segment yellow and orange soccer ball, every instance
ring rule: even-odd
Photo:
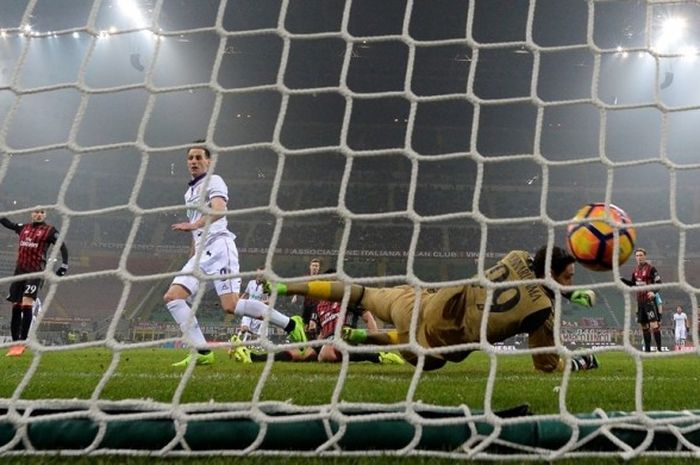
[[[567,243],[570,253],[585,267],[594,271],[605,271],[613,269],[614,243],[614,231],[617,227],[619,233],[618,254],[618,265],[622,265],[632,254],[635,248],[636,232],[631,225],[632,221],[625,211],[611,203],[607,212],[604,203],[591,203],[581,208],[568,226],[567,233]]]

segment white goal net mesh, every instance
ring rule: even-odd
[[[697,193],[700,94],[697,89],[700,8],[696,3],[666,1],[360,0],[29,0],[0,3],[0,213],[16,222],[26,222],[36,205],[44,209],[61,234],[49,257],[39,313],[21,358],[3,357],[0,390],[0,454],[75,453],[167,454],[434,455],[457,458],[556,458],[589,455],[699,455],[697,398],[673,390],[698,381],[685,371],[697,367],[700,208]],[[373,353],[384,348],[336,343],[343,362],[321,371],[273,360],[275,353],[297,348],[269,325],[260,345],[269,352],[261,364],[237,364],[226,359],[229,338],[241,324],[220,312],[217,296],[200,290],[191,305],[218,358],[214,367],[169,368],[183,353],[187,342],[163,305],[162,294],[187,258],[188,238],[169,229],[185,216],[186,149],[201,138],[213,154],[212,170],[229,185],[228,222],[237,239],[244,285],[261,267],[272,282],[303,282],[308,261],[318,256],[329,278],[372,286],[407,284],[418,290],[473,283],[497,289],[482,273],[508,252],[563,244],[567,224],[580,206],[596,201],[617,204],[633,217],[639,241],[663,279],[662,353],[643,353],[634,295],[619,278],[631,276],[631,262],[602,274],[577,267],[576,286],[595,289],[599,303],[592,309],[573,308],[564,298],[555,297],[554,351],[567,363],[561,375],[534,372],[527,335],[426,351],[413,337],[407,348],[419,355],[418,366],[355,365],[348,355]],[[114,445],[114,422],[167,422],[173,433],[146,446]],[[202,439],[193,430],[216,421],[240,424],[247,419],[255,432],[236,430],[241,443]],[[79,429],[83,420],[95,427],[84,444],[62,431],[65,443],[38,440],[41,427],[63,421]],[[7,288],[15,279],[16,239],[8,229],[0,256],[0,286]],[[428,374],[421,356],[457,350],[479,351],[462,362]],[[295,424],[318,427],[316,441],[299,448],[271,439],[284,426],[293,438]],[[677,343],[671,316],[677,305],[683,307],[691,329],[684,344]],[[595,374],[571,372],[573,357],[592,354],[603,362]],[[61,242],[70,250],[69,273],[60,279],[54,275]],[[273,294],[271,304],[286,314],[301,313],[299,302]],[[496,412],[528,402],[536,415],[502,418]],[[2,311],[2,349],[11,349],[9,311]],[[454,441],[430,442],[451,428],[462,427]],[[391,431],[371,429],[386,421]]]

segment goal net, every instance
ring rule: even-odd
[[[694,2],[546,0],[225,0],[205,2],[197,0],[28,0],[0,3],[0,215],[24,224],[38,205],[61,233],[48,258],[40,306],[21,357],[0,357],[0,454],[251,455],[392,455],[487,459],[548,459],[588,456],[699,456],[700,411],[695,390],[698,355],[699,208],[696,184],[700,94],[697,90],[700,7]],[[212,168],[229,186],[227,220],[236,237],[244,285],[261,267],[270,282],[305,282],[309,260],[320,257],[325,278],[369,286],[407,285],[419,290],[478,283],[493,293],[500,285],[485,279],[484,272],[510,251],[564,246],[567,225],[579,207],[596,201],[621,206],[633,219],[639,243],[663,279],[662,351],[643,352],[635,296],[620,278],[630,278],[633,260],[604,273],[576,267],[576,288],[593,288],[599,297],[594,308],[577,308],[556,293],[553,350],[564,360],[564,372],[544,374],[533,370],[528,335],[426,350],[414,337],[403,346],[351,346],[336,338],[339,364],[291,363],[275,360],[285,350],[320,349],[326,340],[293,345],[265,320],[261,340],[244,343],[264,350],[261,363],[235,363],[225,355],[241,322],[222,313],[216,295],[200,290],[190,304],[217,360],[212,366],[174,368],[169,365],[188,353],[188,342],[165,308],[161,297],[188,257],[188,240],[170,228],[185,219],[186,149],[201,138],[212,153]],[[350,362],[351,355],[401,349],[416,352],[419,363],[393,366]],[[8,228],[0,255],[0,287],[15,281],[16,239]],[[474,351],[465,361],[432,372],[424,369],[425,354]],[[286,314],[300,314],[300,301],[274,293],[269,304]],[[599,369],[573,373],[571,360],[591,353],[599,359]],[[12,349],[10,311],[1,311],[1,349]],[[677,342],[673,314],[678,306],[687,317],[688,336]],[[56,277],[60,243],[71,252],[68,275]],[[562,289],[548,274],[546,286]]]

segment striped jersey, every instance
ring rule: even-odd
[[[43,271],[46,265],[46,260],[49,247],[57,241],[59,234],[56,228],[44,222],[37,223],[19,224],[8,221],[2,223],[12,229],[19,235],[19,243],[15,274],[19,274]]]

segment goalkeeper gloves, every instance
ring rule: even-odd
[[[64,263],[63,263],[55,270],[55,274],[60,277],[65,276],[68,270],[68,265]]]
[[[342,339],[348,343],[354,345],[361,344],[365,342],[368,335],[366,330],[362,329],[358,329],[346,326],[342,328]]]
[[[591,307],[595,305],[596,301],[596,296],[594,290],[576,290],[571,294],[570,301],[573,303],[586,307]]]
[[[263,287],[264,292],[270,295],[273,293],[273,290],[276,290],[278,296],[283,296],[287,294],[287,288],[286,284],[278,283],[272,284],[266,281]]]

